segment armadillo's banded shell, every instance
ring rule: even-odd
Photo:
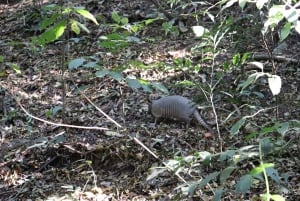
[[[151,107],[151,112],[156,119],[161,118],[159,117],[165,118],[169,118],[178,120],[183,121],[187,123],[189,123],[192,118],[194,113],[196,109],[196,104],[190,100],[184,97],[176,95],[172,96],[166,96],[152,102]]]

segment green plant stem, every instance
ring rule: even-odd
[[[266,171],[266,170],[267,169],[263,168],[263,174],[265,179],[266,189],[267,193],[266,191],[267,198],[267,201],[270,201],[270,192],[268,178]],[[260,163],[261,167],[265,167],[264,166],[263,157],[262,157],[261,142],[259,147],[260,159]]]

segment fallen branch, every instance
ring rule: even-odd
[[[300,60],[298,59],[288,58],[284,56],[278,55],[273,55],[273,58],[270,58],[268,54],[260,53],[254,53],[252,56],[253,59],[256,60],[265,60],[274,59],[276,61],[286,62],[297,63],[295,64],[300,63]]]
[[[67,127],[74,128],[85,129],[102,130],[108,130],[108,128],[100,127],[93,127],[79,126],[66,124],[50,122],[50,121],[42,119],[38,117],[36,117],[28,112],[16,98],[15,99],[17,103],[24,112],[30,117],[36,120],[43,122],[47,124],[54,125],[62,127]]]

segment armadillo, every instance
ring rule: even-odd
[[[211,133],[214,133],[213,129],[209,126],[199,113],[197,109],[197,105],[193,102],[187,98],[177,95],[173,95],[171,96],[166,96],[152,102],[149,107],[150,111],[155,118],[155,123],[153,124],[156,124],[158,119],[161,118],[169,118],[184,122],[188,125],[186,126],[188,127],[193,117],[203,126],[208,129]]]

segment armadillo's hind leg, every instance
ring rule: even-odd
[[[160,118],[156,117],[155,118],[154,127],[158,122],[159,124],[159,119]]]
[[[187,130],[190,126],[190,125],[192,118],[188,118],[190,119],[186,119],[183,121],[187,124],[186,125]]]

